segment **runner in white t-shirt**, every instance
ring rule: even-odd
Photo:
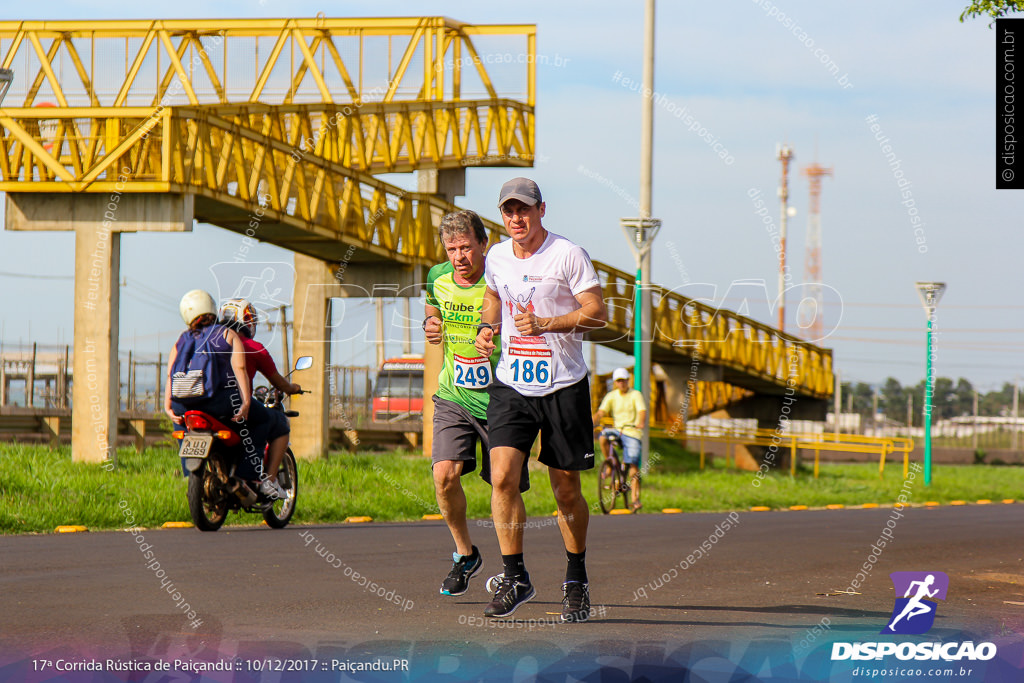
[[[501,356],[490,390],[488,417],[492,486],[492,513],[504,564],[493,599],[484,610],[485,616],[505,617],[536,595],[523,561],[523,525],[526,511],[519,489],[520,470],[539,432],[541,439],[540,463],[547,465],[558,510],[558,521],[569,560],[563,589],[562,621],[586,621],[591,607],[584,557],[589,513],[580,485],[580,471],[594,467],[589,379],[582,347],[583,332],[605,326],[607,314],[597,274],[585,250],[567,239],[547,231],[541,224],[546,208],[536,183],[523,177],[504,183],[498,201],[510,240],[494,245],[487,255],[485,270],[486,290],[476,344],[478,352],[486,357],[494,347],[492,338],[499,328],[502,336]]]

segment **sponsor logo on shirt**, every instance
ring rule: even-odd
[[[535,312],[535,308],[532,299],[536,291],[536,287],[532,288],[528,293],[513,295],[506,284],[504,288],[508,299],[506,303],[510,313],[513,317],[521,312],[520,308],[528,312]]]

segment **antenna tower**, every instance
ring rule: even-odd
[[[802,305],[798,309],[800,313],[798,324],[809,340],[819,342],[823,334],[823,321],[824,311],[823,304],[821,264],[821,232],[820,209],[821,181],[823,177],[834,175],[832,168],[823,168],[816,161],[802,170],[802,174],[808,178],[810,187],[810,200],[806,246],[804,278],[810,289],[809,293],[814,302],[813,311]]]
[[[782,163],[782,171],[779,189],[779,195],[781,204],[780,219],[780,237],[778,295],[778,328],[781,332],[785,330],[786,253],[787,227],[789,213],[788,200],[789,196],[788,185],[789,164],[794,156],[793,151],[788,145],[778,145],[776,158]]]

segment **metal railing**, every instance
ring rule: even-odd
[[[799,450],[812,450],[814,454],[814,477],[819,478],[820,453],[824,451],[873,454],[879,456],[879,477],[883,475],[887,456],[899,453],[903,453],[903,477],[907,476],[909,469],[909,455],[914,447],[913,440],[905,437],[872,437],[853,434],[779,432],[773,429],[751,429],[736,425],[688,425],[685,431],[688,445],[692,447],[694,439],[699,443],[700,469],[705,468],[705,442],[726,443],[726,459],[732,444],[774,447],[778,450],[790,449],[790,474],[795,476]],[[652,430],[652,436],[670,436],[661,430]]]

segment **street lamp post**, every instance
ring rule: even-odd
[[[655,0],[645,0],[645,38],[644,42],[641,153],[639,218],[619,219],[637,261],[637,274],[635,291],[634,316],[634,387],[642,392],[648,415],[642,434],[641,452],[646,459],[649,450],[649,432],[653,412],[650,407],[651,344],[653,340],[653,327],[650,292],[651,272],[651,245],[661,225],[661,221],[651,218],[652,202],[653,144],[654,53],[655,23]]]
[[[648,454],[649,440],[649,426],[652,414],[650,407],[651,344],[653,340],[653,326],[650,293],[650,273],[651,269],[650,256],[651,246],[661,225],[661,220],[646,218],[622,218],[620,222],[635,256],[637,269],[634,303],[634,388],[642,392],[649,417],[643,430],[641,453]]]
[[[924,486],[931,486],[931,422],[933,393],[934,389],[933,346],[933,325],[935,309],[945,290],[947,284],[938,282],[917,282],[915,285],[927,316],[927,342],[926,381],[924,397]]]

